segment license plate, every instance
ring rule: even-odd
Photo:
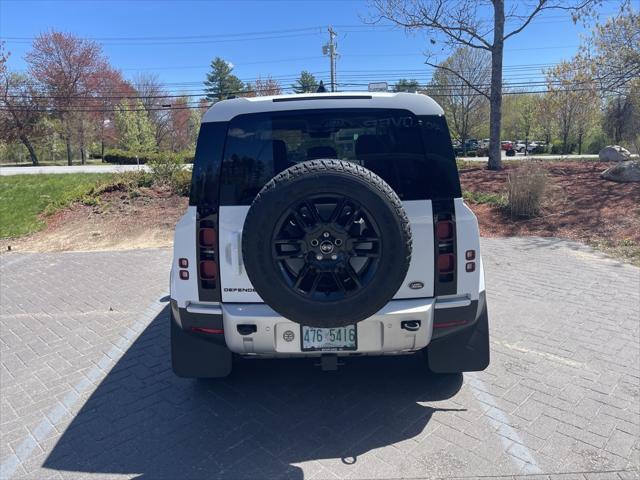
[[[355,325],[331,328],[321,328],[301,326],[302,351],[328,351],[353,350],[357,350],[357,334]]]

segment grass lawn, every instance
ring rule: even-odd
[[[110,179],[113,174],[91,173],[78,173],[76,174],[44,174],[0,176],[0,238],[20,236],[36,231],[44,226],[44,221],[40,218],[42,213],[51,213],[89,195],[97,184]]]

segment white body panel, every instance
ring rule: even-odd
[[[220,281],[223,302],[231,302],[254,303],[263,301],[253,288],[245,270],[242,257],[242,232],[246,216],[250,206],[224,206],[219,208],[219,244],[220,248],[219,255]]]
[[[264,304],[223,304],[222,308],[226,344],[233,353],[248,355],[283,356],[320,356],[324,352],[312,352],[302,351],[300,339],[300,325],[284,318]],[[395,354],[417,350],[426,346],[431,340],[433,316],[433,299],[392,300],[375,315],[357,324],[357,351],[335,352],[339,355],[347,355],[356,353],[369,354],[379,354],[384,353]],[[239,335],[237,327],[241,324],[256,325],[256,332],[250,335]],[[401,328],[401,321],[420,320],[420,327],[415,331],[409,331]],[[290,341],[284,340],[284,331],[292,332],[294,336]]]
[[[467,296],[472,300],[477,300],[479,297],[480,285],[480,278],[482,267],[480,255],[479,230],[476,216],[460,197],[454,199],[457,239],[457,265],[456,269],[457,283],[457,296]],[[474,272],[467,272],[465,266],[468,262],[465,258],[465,251],[472,250],[476,251],[475,266]]]
[[[170,295],[172,299],[176,300],[179,308],[185,308],[190,302],[198,302],[199,297],[198,288],[198,280],[196,242],[196,222],[197,210],[195,206],[189,206],[186,212],[176,225],[174,238],[173,255],[173,259],[170,278]],[[189,267],[185,270],[189,270],[189,280],[180,280],[178,274],[179,267],[178,262],[180,258],[186,258],[189,263]]]
[[[263,301],[259,295],[255,292],[244,267],[242,257],[242,230],[249,206],[222,206],[219,212],[220,278],[223,302],[248,303],[255,303]],[[431,201],[403,201],[403,206],[410,221],[413,243],[413,252],[408,272],[405,280],[393,298],[400,299],[420,298],[433,296],[434,247],[433,242],[433,219]],[[414,282],[421,282],[424,286],[418,289],[413,289],[408,286]]]
[[[411,93],[365,92],[344,92],[342,93],[330,93],[268,96],[249,98],[239,98],[217,102],[205,113],[202,122],[215,122],[228,121],[236,116],[248,113],[337,108],[360,108],[403,109],[411,112],[416,115],[444,115],[443,110],[435,101],[426,95]],[[286,101],[277,101],[281,99]]]

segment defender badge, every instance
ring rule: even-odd
[[[424,283],[419,281],[414,281],[409,284],[409,288],[414,290],[421,289],[424,287]]]

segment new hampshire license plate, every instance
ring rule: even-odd
[[[357,350],[357,334],[355,325],[332,328],[321,328],[301,326],[302,351],[328,351],[353,350]]]

